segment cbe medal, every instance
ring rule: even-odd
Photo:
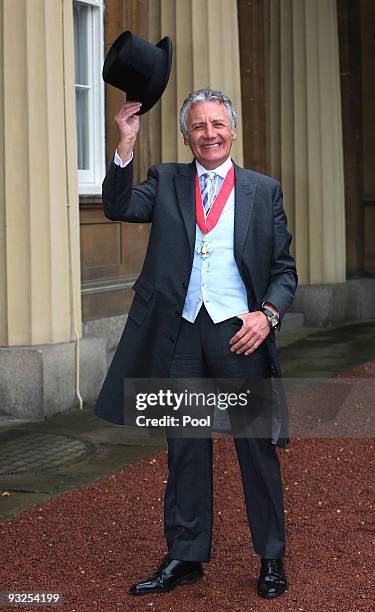
[[[207,256],[207,255],[209,252],[208,245],[208,241],[207,237],[204,237],[202,241],[202,244],[200,249],[199,252],[202,257]]]

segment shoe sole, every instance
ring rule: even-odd
[[[258,591],[257,592],[258,595],[264,599],[273,599],[281,596],[288,591],[288,588],[285,588],[281,593],[268,595],[263,594]]]
[[[162,594],[168,592],[172,590],[178,586],[190,584],[195,582],[202,578],[204,574],[196,572],[186,576],[185,576],[175,582],[170,588],[160,589],[155,589],[149,590],[145,592],[134,592],[130,591],[130,595],[141,596],[156,594]]]

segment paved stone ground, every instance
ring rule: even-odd
[[[82,412],[76,409],[52,417],[43,422],[23,422],[19,424],[0,428],[0,521],[36,503],[43,503],[67,490],[83,486],[112,472],[153,454],[165,446],[164,441],[159,438],[142,437],[120,426],[115,426],[93,416],[91,406],[86,406]]]

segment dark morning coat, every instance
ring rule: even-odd
[[[103,184],[103,203],[106,217],[115,221],[152,223],[147,251],[141,273],[133,287],[135,294],[121,338],[96,404],[95,415],[116,423],[124,423],[123,388],[124,378],[167,378],[179,329],[192,266],[195,241],[196,220],[195,209],[195,162],[189,164],[165,163],[151,167],[145,182],[133,187],[133,163],[123,168],[111,163]],[[264,300],[276,305],[282,319],[293,299],[297,284],[295,261],[289,253],[291,235],[287,229],[287,220],[283,208],[280,184],[274,179],[235,165],[235,205],[234,256],[248,294],[249,311],[259,309]],[[265,339],[271,360],[275,420],[271,440],[280,447],[285,447],[288,441],[287,405],[280,378],[281,374],[273,332]]]

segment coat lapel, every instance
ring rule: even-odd
[[[250,182],[248,173],[242,168],[235,164],[235,209],[234,232],[234,256],[239,270],[241,270],[241,256],[245,241],[251,225],[255,194],[256,189],[256,185]]]
[[[195,242],[196,220],[195,197],[195,164],[193,161],[191,164],[181,165],[178,169],[178,171],[174,178],[177,197],[177,200],[187,233],[191,251],[191,255],[193,254]]]

